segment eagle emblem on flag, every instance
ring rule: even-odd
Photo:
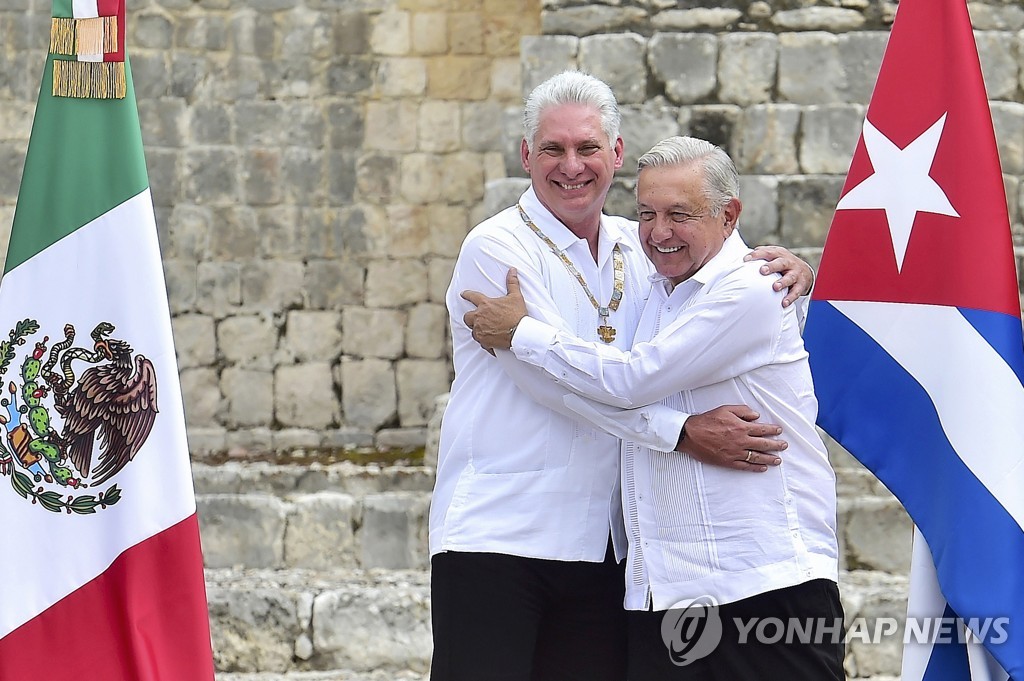
[[[122,493],[116,484],[98,494],[64,495],[64,489],[82,490],[104,484],[132,461],[141,449],[152,430],[158,412],[156,371],[150,359],[135,353],[126,341],[110,337],[116,327],[105,321],[96,325],[91,334],[92,348],[74,346],[76,331],[72,324],[64,325],[64,338],[47,349],[48,336],[44,336],[21,360],[19,376],[8,381],[5,395],[0,398],[0,420],[7,437],[0,436],[0,474],[11,477],[12,488],[23,497],[49,511],[88,514],[117,503]],[[17,349],[40,329],[37,320],[25,319],[9,331],[8,339],[0,342],[0,383],[18,356]],[[76,377],[77,363],[92,364]]]

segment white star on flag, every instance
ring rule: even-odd
[[[943,189],[929,176],[946,118],[945,112],[934,124],[903,149],[899,148],[865,118],[863,132],[865,147],[875,172],[848,192],[837,204],[837,210],[862,209],[881,209],[885,210],[898,268],[900,272],[917,212],[926,212],[955,217],[960,217],[949,201]]]

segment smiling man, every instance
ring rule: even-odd
[[[509,267],[516,268],[535,315],[559,330],[628,351],[649,289],[651,265],[638,241],[635,222],[601,213],[614,173],[624,161],[617,103],[606,83],[578,72],[564,72],[537,86],[525,103],[521,158],[532,184],[516,204],[475,227],[464,241],[447,295],[456,376],[441,427],[437,475],[430,511],[431,584],[433,640],[432,681],[622,681],[625,677],[625,626],[622,560],[626,549],[619,490],[619,439],[585,421],[564,403],[573,394],[509,353],[487,354],[475,341],[462,316],[472,308],[459,294],[468,289],[501,296]],[[743,405],[706,410],[701,414],[657,404],[627,414],[624,425],[632,439],[666,452],[679,447],[694,457],[756,477],[778,463],[782,429]],[[782,249],[781,257],[762,267],[787,273],[777,284],[793,299],[809,288],[812,273],[806,264]],[[770,288],[777,277],[764,278]]]
[[[637,442],[620,426],[611,430],[625,438],[622,448],[622,490],[629,544],[625,601],[628,612],[629,679],[755,681],[762,678],[819,681],[843,679],[842,609],[838,589],[835,477],[815,425],[817,404],[795,309],[781,306],[781,295],[746,257],[750,252],[736,230],[741,210],[736,169],[725,152],[702,139],[675,137],[662,141],[639,159],[637,191],[640,244],[656,269],[631,351],[590,341],[528,314],[515,273],[508,275],[509,295],[499,301],[468,293],[479,308],[465,317],[485,349],[512,348],[517,358],[544,370],[552,383],[608,405],[634,409],[654,402],[671,409],[701,411],[723,404],[746,404],[783,429],[790,444],[783,465],[752,476]],[[687,644],[666,611],[708,599],[716,603],[723,636],[716,649],[683,664],[669,655]],[[807,633],[796,641],[760,640],[751,623],[768,621]]]

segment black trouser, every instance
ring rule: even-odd
[[[717,607],[722,627],[721,642],[707,654],[682,665],[672,661],[665,638],[675,636],[676,651],[686,649],[688,635],[696,640],[700,635],[698,626],[673,634],[671,619],[663,632],[666,611],[632,611],[628,612],[629,668],[628,674],[631,681],[833,681],[845,679],[843,664],[845,650],[842,609],[837,585],[830,580],[818,579],[795,586],[768,592]],[[701,655],[707,651],[705,645],[701,650],[691,649]]]
[[[448,552],[435,555],[431,562],[431,600],[434,649],[430,681],[623,681],[625,677],[625,626],[623,566],[616,564],[611,548],[603,563],[571,562],[534,559],[500,554]]]

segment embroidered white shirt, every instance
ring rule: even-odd
[[[690,457],[623,442],[622,488],[629,544],[626,608],[663,610],[698,596],[711,596],[721,604],[817,578],[838,579],[835,478],[814,423],[818,409],[795,309],[781,307],[782,293],[772,291],[773,278],[760,275],[757,264],[741,261],[748,250],[737,232],[728,238],[721,251],[689,279],[674,287],[662,276],[652,275],[652,291],[630,351],[585,343],[539,319],[522,319],[512,342],[516,356],[543,369],[561,386],[568,385],[580,394],[625,408],[655,402],[690,413],[699,413],[724,404],[746,404],[759,412],[761,421],[782,425],[789,448],[782,453],[783,464],[761,474],[702,465]],[[578,397],[565,400],[581,413],[593,414],[593,407]],[[628,438],[607,410],[600,422]]]
[[[508,350],[489,355],[473,339],[462,318],[473,306],[459,296],[463,290],[475,290],[490,296],[505,295],[507,269],[516,267],[530,314],[574,335],[596,340],[600,317],[582,287],[558,256],[525,224],[514,206],[476,226],[465,239],[446,298],[452,331],[455,378],[441,428],[438,468],[430,513],[430,551],[493,552],[537,558],[599,562],[605,558],[610,532],[619,558],[626,554],[619,491],[619,440],[587,422],[563,403],[570,390],[549,380],[541,370],[516,360]],[[638,242],[636,222],[603,215],[596,262],[586,241],[577,237],[547,211],[530,188],[519,201],[532,221],[569,257],[601,305],[608,305],[614,286],[613,246],[619,244],[624,258],[625,280],[621,304],[607,321],[618,330],[613,346],[628,350],[644,304],[651,267]],[[655,447],[673,449],[687,415],[657,404],[627,413],[623,420],[630,435]]]

